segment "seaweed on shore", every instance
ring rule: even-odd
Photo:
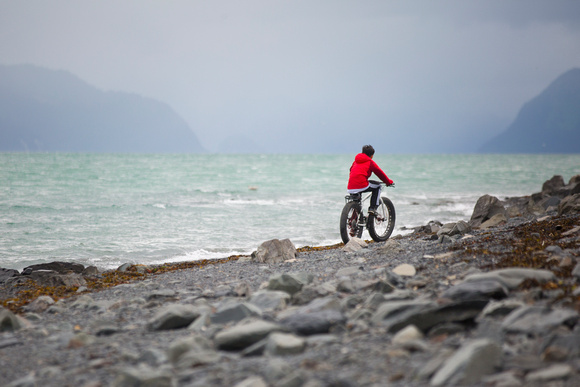
[[[559,291],[563,294],[555,300],[567,299],[573,303],[580,303],[580,297],[572,296],[572,292],[578,287],[571,273],[574,267],[573,260],[566,262],[565,258],[566,254],[556,257],[545,249],[550,246],[559,246],[562,250],[569,249],[576,252],[580,247],[580,238],[567,238],[561,234],[577,226],[580,216],[575,215],[531,222],[504,230],[492,230],[484,236],[473,241],[469,239],[461,243],[455,250],[463,249],[464,258],[471,261],[475,260],[480,262],[480,268],[487,271],[515,267],[550,270],[556,275],[557,281],[540,284],[535,281],[526,281],[519,286],[520,290],[528,290],[536,287],[544,291]]]

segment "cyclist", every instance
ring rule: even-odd
[[[350,169],[350,174],[347,189],[350,194],[372,191],[371,200],[369,209],[369,213],[375,213],[380,201],[381,186],[379,181],[368,180],[372,173],[373,173],[388,186],[394,184],[376,163],[372,160],[375,152],[374,148],[370,145],[366,145],[362,147],[362,153],[357,154],[353,163]]]

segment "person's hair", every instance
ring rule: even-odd
[[[362,153],[366,154],[367,156],[371,157],[373,156],[375,152],[374,148],[370,145],[366,145],[362,147]]]

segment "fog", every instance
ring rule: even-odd
[[[184,118],[206,149],[215,152],[357,152],[363,144],[372,143],[379,153],[432,153],[473,152],[485,141],[507,128],[523,104],[546,88],[557,76],[574,67],[580,67],[580,2],[571,0],[399,1],[382,0],[368,1],[313,0],[277,1],[82,1],[58,0],[12,1],[0,0],[0,64],[31,64],[69,71],[99,89],[130,92],[164,101]]]

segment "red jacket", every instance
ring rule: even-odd
[[[371,175],[373,173],[386,184],[389,185],[393,183],[381,169],[370,157],[363,153],[359,153],[356,157],[350,169],[350,174],[347,189],[361,189],[366,188],[369,184],[368,179]]]

